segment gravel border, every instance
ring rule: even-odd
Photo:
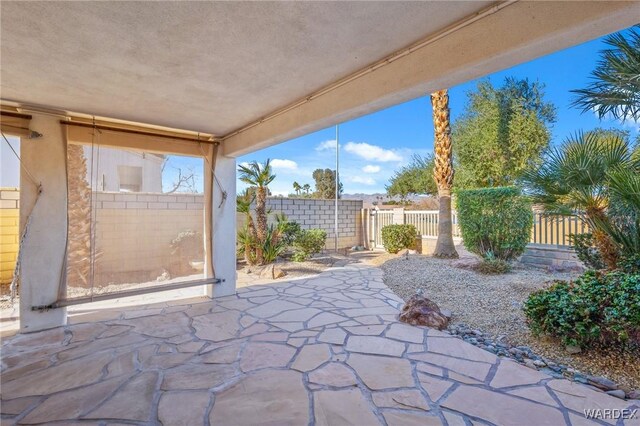
[[[425,296],[438,304],[440,308],[451,311],[452,315],[449,332],[471,343],[502,356],[508,356],[533,368],[541,369],[553,376],[563,376],[611,392],[614,396],[624,397],[620,390],[633,399],[640,398],[640,364],[638,360],[640,353],[634,350],[629,351],[600,349],[570,355],[559,341],[547,338],[535,338],[529,331],[522,308],[524,302],[531,292],[543,288],[556,280],[571,280],[578,276],[577,272],[551,272],[519,264],[515,264],[512,272],[500,275],[483,275],[469,268],[474,262],[473,257],[465,253],[460,260],[448,260],[413,254],[407,256],[382,254],[372,262],[384,270],[384,283],[405,301],[419,289],[423,289]]]

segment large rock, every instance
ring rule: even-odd
[[[422,295],[423,294],[418,293],[411,297],[403,307],[399,317],[400,321],[413,325],[418,325],[425,326],[441,330],[445,329],[448,325],[449,320],[440,310],[437,304]]]
[[[260,273],[260,278],[265,279],[278,279],[284,277],[287,273],[279,267],[274,264],[270,264],[265,267]]]

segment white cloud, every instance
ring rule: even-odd
[[[380,166],[376,165],[367,165],[363,167],[362,170],[365,173],[376,173],[380,172],[381,168]]]
[[[315,149],[316,151],[335,150],[336,146],[336,140],[326,140],[328,141],[321,142]]]
[[[349,180],[354,183],[358,183],[366,185],[374,185],[377,183],[376,182],[373,178],[369,177],[359,176],[354,176],[349,179]]]
[[[271,165],[274,169],[281,170],[285,170],[294,171],[298,169],[298,164],[294,161],[286,159],[274,159],[272,160],[271,161]]]
[[[369,161],[388,162],[398,162],[402,161],[402,157],[393,151],[382,148],[378,146],[362,142],[358,143],[354,142],[350,142],[345,145],[345,151],[353,154]]]

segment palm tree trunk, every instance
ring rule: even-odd
[[[87,180],[87,167],[83,147],[75,144],[67,144],[68,191],[68,246],[67,269],[67,284],[71,287],[90,287],[89,276],[91,256],[91,240],[90,236],[91,230],[91,189]]]
[[[256,198],[256,232],[258,241],[256,248],[256,261],[259,265],[263,264],[263,258],[262,247],[264,242],[266,241],[267,229],[266,197],[267,191],[266,187],[257,187]]]
[[[443,258],[455,258],[459,257],[454,245],[452,233],[451,206],[451,188],[453,183],[454,173],[452,159],[452,149],[448,93],[446,89],[431,93],[431,99],[433,112],[434,130],[435,139],[434,144],[435,157],[434,176],[438,189],[439,203],[438,236],[433,256]]]
[[[592,230],[593,240],[594,244],[601,256],[608,270],[616,270],[619,259],[619,251],[609,235],[605,232],[598,228],[597,224],[607,221],[608,218],[604,210],[596,208],[589,208],[586,210],[587,222]]]

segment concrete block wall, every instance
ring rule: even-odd
[[[96,284],[103,285],[111,282],[120,283],[153,280],[169,267],[172,261],[170,243],[181,232],[189,230],[202,232],[204,224],[203,219],[203,194],[169,194],[101,192],[96,194],[96,249],[99,254],[96,264]]]
[[[18,251],[19,241],[19,203],[20,193],[18,188],[2,187],[0,190],[0,284],[9,284],[12,280]]]
[[[521,258],[520,262],[528,265],[559,270],[583,270],[584,266],[572,249],[548,245],[529,244]]]
[[[335,245],[335,200],[329,199],[311,199],[271,197],[267,201],[267,207],[271,212],[269,219],[270,223],[275,223],[275,214],[284,213],[288,219],[299,223],[303,229],[312,229],[317,228],[325,230],[327,234],[326,249],[333,249]],[[362,214],[363,202],[359,200],[339,200],[338,213],[338,247],[341,249],[358,245],[363,245],[363,231]],[[244,215],[237,215],[237,228],[244,226]]]

